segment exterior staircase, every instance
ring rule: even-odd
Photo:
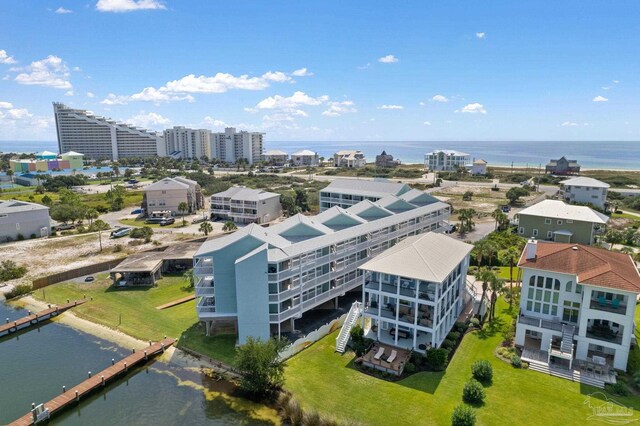
[[[343,324],[339,334],[336,339],[336,352],[343,353],[345,352],[345,349],[350,337],[350,333],[353,327],[356,323],[359,317],[362,312],[362,302],[354,302],[351,307]]]
[[[562,329],[562,334],[561,351],[564,353],[568,353],[573,355],[573,337],[575,333],[575,327],[570,325],[563,324]]]
[[[546,363],[530,360],[528,360],[529,364],[529,369],[532,370],[553,376],[589,385],[603,389],[605,384],[605,381],[583,374],[577,370],[571,370],[550,366]]]

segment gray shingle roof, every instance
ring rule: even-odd
[[[370,180],[364,179],[335,179],[326,187],[321,190],[324,192],[345,193],[350,194],[355,194],[380,198],[390,195],[399,195],[409,191],[410,187],[406,184],[393,182],[381,179]]]

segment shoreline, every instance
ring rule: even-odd
[[[125,333],[79,317],[69,310],[47,321],[59,323],[70,327],[76,330],[112,343],[124,349],[130,349],[142,350],[148,346],[149,342],[131,336]],[[232,378],[238,378],[237,374],[222,367],[222,364],[203,355],[197,357],[179,348],[175,344],[165,350],[164,354],[155,359],[160,361],[187,369],[209,369],[221,374],[228,375]],[[0,301],[13,306],[17,306],[32,311],[39,311],[47,308],[48,304],[35,298],[31,295],[26,295],[14,301],[8,301],[2,298]]]

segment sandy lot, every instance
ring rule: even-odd
[[[502,189],[498,192],[491,191],[490,187],[468,186],[462,184],[443,188],[431,193],[444,201],[450,201],[456,210],[464,208],[472,208],[481,213],[489,214],[495,210],[497,206],[507,204],[508,201],[505,196],[506,190]],[[468,191],[474,192],[471,201],[462,201],[462,195]],[[533,193],[527,197],[521,199],[526,202],[534,199],[541,194]]]

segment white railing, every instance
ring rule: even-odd
[[[348,342],[351,330],[358,318],[362,312],[362,306],[361,302],[354,302],[351,307],[348,314],[346,319],[341,329],[339,334],[336,339],[336,352],[343,353],[346,347],[347,342]]]

